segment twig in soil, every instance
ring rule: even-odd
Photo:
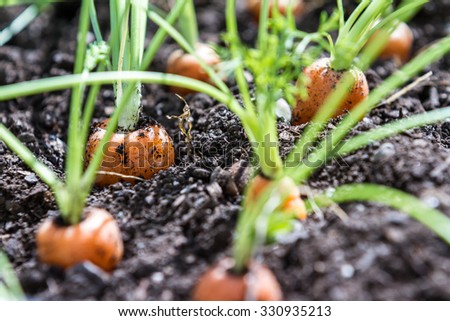
[[[310,187],[306,185],[302,185],[299,187],[300,193],[300,195],[305,196],[306,196],[311,205],[313,211],[321,220],[324,219],[324,215],[323,212],[320,207],[316,204],[314,196],[314,193]]]
[[[140,181],[145,181],[145,179],[143,179],[140,177],[138,177],[130,175],[124,175],[119,173],[104,171],[97,171],[97,174],[106,175],[117,176],[126,179],[132,179]]]
[[[423,82],[427,80],[433,75],[432,71],[429,72],[420,77],[410,84],[404,87],[400,90],[392,95],[388,98],[380,103],[375,107],[378,107],[386,104],[390,104],[394,101],[401,97],[413,89],[417,87]]]
[[[170,119],[175,119],[173,118],[179,119],[179,128],[182,134],[185,138],[185,141],[187,145],[188,151],[188,157],[190,157],[191,153],[191,143],[192,135],[191,137],[192,123],[190,118],[191,116],[190,107],[184,98],[177,94],[176,95],[177,97],[184,102],[185,106],[183,108],[183,113],[180,115],[168,115],[167,118]]]
[[[329,207],[333,212],[336,216],[344,222],[346,222],[349,220],[349,216],[336,202]]]

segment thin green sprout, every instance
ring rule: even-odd
[[[255,256],[255,251],[267,241],[267,237],[270,217],[278,215],[282,215],[287,217],[286,213],[278,213],[277,210],[283,202],[288,197],[288,193],[281,188],[279,188],[279,184],[283,184],[281,180],[275,180],[258,196],[258,202],[252,204],[252,206],[245,206],[239,216],[235,236],[233,247],[233,256],[235,261],[234,270],[239,273],[243,271],[247,265],[249,258]]]
[[[114,28],[120,25],[119,32],[121,41],[115,43],[113,51],[113,66],[116,66],[118,71],[127,70],[139,70],[141,66],[143,57],[146,28],[148,0],[137,0],[133,2],[126,2],[115,0],[111,0],[111,26]],[[139,119],[141,104],[141,84],[138,82],[134,84],[123,83],[117,82],[116,89],[116,106],[120,104],[123,98],[123,92],[128,86],[132,86],[134,90],[132,96],[127,101],[127,105],[120,117],[118,124],[119,128],[126,131],[135,129]],[[128,19],[130,19],[130,26],[128,29]]]
[[[341,12],[340,29],[334,47],[334,51],[331,58],[331,67],[335,70],[348,70],[352,65],[356,56],[367,41],[374,30],[375,24],[382,15],[391,4],[393,0],[385,0],[373,1],[363,0],[352,13],[348,20],[344,23],[342,19],[343,15],[343,11],[342,0],[337,1]]]
[[[44,5],[52,3],[60,2],[64,2],[64,0],[2,0],[2,2],[0,4],[0,8],[2,7],[18,5],[32,4],[37,5]]]
[[[78,191],[80,187],[80,181],[83,169],[82,158],[84,153],[83,148],[83,144],[79,139],[78,135],[80,130],[80,123],[82,96],[84,89],[84,83],[81,82],[73,87],[70,106],[69,124],[68,133],[68,144],[65,173],[66,171],[67,192],[64,198],[68,200],[59,205],[62,217],[72,224],[79,222],[84,207],[85,201],[80,195]],[[89,26],[89,13],[90,1],[82,1],[80,12],[80,18],[79,27],[77,35],[77,45],[74,69],[74,74],[81,74],[84,78],[87,73],[83,71],[86,48],[86,39]]]
[[[403,212],[409,215],[430,229],[450,246],[450,222],[449,218],[437,210],[431,208],[418,199],[411,195],[393,188],[374,184],[350,184],[340,186],[334,189],[331,189],[322,194],[316,195],[306,203],[310,210],[312,202],[319,207],[326,207],[336,203],[343,203],[353,201],[363,201],[374,202],[388,206]]]
[[[0,32],[0,46],[5,45],[13,37],[19,33],[23,30],[40,15],[41,12],[46,9],[46,6],[41,6],[34,4],[27,8],[18,16],[5,28]]]
[[[226,39],[229,43],[232,59],[238,62],[236,65],[234,72],[239,91],[242,97],[244,104],[249,111],[255,113],[255,107],[252,101],[250,94],[249,88],[244,74],[244,70],[242,66],[240,50],[241,45],[238,35],[237,23],[235,11],[235,4],[236,0],[228,0],[226,4],[226,22],[227,30]]]
[[[165,20],[155,12],[149,12],[148,15],[149,19],[156,23],[159,27],[167,32],[180,46],[184,50],[188,53],[192,55],[197,59],[200,64],[202,68],[208,75],[213,83],[222,91],[231,94],[231,92],[223,80],[218,76],[216,71],[199,57],[195,50],[195,47],[188,42],[183,36],[180,31],[179,32],[173,27]]]
[[[259,48],[265,48],[267,43],[268,32],[269,24],[269,0],[262,0],[260,5],[261,7],[260,12],[259,23],[258,34],[257,43]],[[275,1],[275,2],[277,6],[277,1]]]
[[[334,153],[334,157],[342,157],[354,151],[364,147],[371,143],[400,133],[413,128],[417,128],[425,125],[435,123],[450,118],[450,107],[446,107],[435,110],[411,116],[411,117],[392,122],[366,132],[355,136],[345,141],[341,147]]]
[[[153,38],[150,44],[147,48],[144,54],[142,62],[141,71],[145,71],[150,65],[159,49],[167,36],[167,31],[164,29],[159,29]],[[175,3],[175,5],[165,19],[164,19],[170,26],[174,24],[182,13],[186,4],[188,0],[180,0]],[[155,11],[149,9],[148,14],[153,12],[158,13]]]
[[[103,37],[101,32],[98,20],[97,15],[95,4],[93,0],[92,0],[90,6],[90,19],[93,31],[94,31],[95,37],[97,41],[103,41]]]
[[[180,33],[181,33],[184,39],[188,42],[191,47],[195,47],[198,42],[199,37],[198,32],[198,26],[196,16],[194,1],[192,0],[188,0],[186,4],[183,12],[180,16],[178,24]]]
[[[354,63],[356,58],[362,49],[367,43],[376,30],[383,28],[387,25],[394,26],[398,20],[405,21],[412,17],[412,13],[420,9],[428,0],[410,0],[393,12],[387,13],[393,1],[391,0],[383,0],[373,1],[363,0],[352,13],[346,22],[344,19],[344,12],[342,0],[338,0],[338,6],[340,14],[340,25],[337,39],[336,40],[334,46],[331,46],[331,67],[335,70],[349,70]]]
[[[46,184],[52,189],[54,193],[58,193],[63,186],[63,182],[58,178],[54,172],[36,158],[34,154],[23,144],[21,143],[19,139],[8,130],[4,125],[0,123],[0,136],[2,140],[14,153],[18,155],[26,165],[33,169],[33,170],[42,180]]]
[[[0,102],[18,97],[23,97],[47,92],[63,90],[74,86],[83,83],[87,85],[102,84],[111,84],[118,80],[131,82],[134,81],[140,81],[143,83],[150,83],[175,86],[186,88],[197,91],[200,91],[225,104],[231,108],[233,112],[242,108],[235,98],[225,93],[213,86],[201,81],[186,77],[177,75],[158,72],[130,71],[125,71],[121,72],[93,72],[86,75],[75,74],[32,80],[14,84],[6,85],[0,87]]]
[[[24,294],[19,281],[16,276],[12,267],[7,257],[4,253],[0,251],[0,301],[4,300],[11,301],[25,300],[25,294]]]

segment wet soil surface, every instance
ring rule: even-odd
[[[104,188],[94,188],[87,205],[104,207],[116,217],[122,231],[125,244],[125,258],[113,273],[107,274],[90,264],[82,264],[65,271],[41,264],[36,257],[34,234],[38,223],[47,217],[57,215],[56,206],[51,192],[4,144],[0,142],[0,247],[9,257],[29,299],[38,300],[187,300],[198,277],[216,259],[230,254],[230,246],[242,198],[242,189],[247,179],[250,149],[239,121],[226,107],[201,94],[188,96],[193,124],[192,138],[194,154],[188,158],[186,144],[179,132],[177,120],[168,120],[165,115],[180,115],[184,104],[161,87],[149,85],[144,88],[144,115],[152,117],[165,126],[174,140],[177,153],[175,165],[150,180],[133,185],[120,183]],[[304,223],[299,222],[294,232],[276,244],[266,246],[258,255],[274,272],[280,282],[286,300],[411,300],[450,299],[450,248],[425,227],[404,214],[385,207],[367,203],[352,203],[341,206],[347,218],[338,210],[328,210],[315,214]],[[308,184],[313,190],[321,190],[351,182],[369,182],[394,187],[418,196],[429,205],[450,215],[450,119],[439,124],[413,130],[371,145],[342,159],[334,160],[316,173]],[[75,45],[77,4],[68,4],[47,12],[7,45],[0,48],[0,84],[71,73]],[[5,124],[47,165],[63,176],[69,93],[65,91],[0,102],[0,121]],[[450,105],[450,62],[448,57],[427,68],[434,72],[433,76],[390,105],[383,105],[372,112],[353,130],[354,134],[400,118]],[[411,23],[416,40],[415,51],[449,32],[450,5],[448,1],[433,1]],[[218,41],[220,32],[224,30],[223,1],[197,1],[200,28],[208,31],[200,36],[206,41]],[[281,150],[285,156],[303,128],[279,123]],[[367,74],[370,86],[375,87],[396,68],[391,62],[378,62]],[[97,121],[111,114],[113,106],[112,88],[104,88],[99,99],[95,117]],[[256,33],[256,26],[241,8],[238,16],[245,42],[251,42]],[[153,70],[164,70],[164,57],[176,46],[169,41],[154,61]],[[300,24],[312,30],[317,22],[319,9],[312,8]],[[0,15],[11,18],[17,11],[2,11]]]

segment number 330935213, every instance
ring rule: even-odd
[[[331,306],[283,306],[262,306],[260,311],[260,315],[263,316],[308,316],[312,317],[316,316],[319,317],[326,316],[331,316]]]

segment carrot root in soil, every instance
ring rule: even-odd
[[[393,59],[398,65],[405,64],[409,59],[411,55],[412,48],[414,37],[412,31],[406,23],[402,22],[397,27],[392,33],[388,39],[387,43],[381,52],[378,58],[386,60]]]
[[[275,301],[282,300],[282,293],[278,282],[272,272],[265,266],[257,262],[253,261],[249,264],[245,273],[237,274],[233,272],[234,262],[231,258],[226,258],[221,260],[214,266],[209,269],[205,274],[201,276],[194,290],[193,299],[200,301],[240,301],[247,300],[270,301]]]
[[[203,69],[195,56],[194,56],[179,49],[173,52],[169,57],[167,63],[166,72],[172,74],[183,76],[209,83],[210,83],[210,79],[207,73]],[[197,43],[195,47],[196,54],[208,65],[212,67],[220,63],[221,60],[217,53],[207,44]],[[186,95],[195,92],[185,88],[170,86],[171,91],[180,95]]]
[[[166,130],[158,124],[154,123],[143,126],[142,128],[129,133],[115,133],[110,140],[105,146],[104,157],[96,179],[96,185],[101,186],[109,185],[121,181],[126,181],[132,183],[136,183],[136,178],[147,179],[151,178],[154,174],[161,170],[166,169],[174,163],[174,150],[172,140]],[[88,163],[93,156],[99,143],[105,134],[107,120],[97,124],[89,138],[86,151],[86,162]]]
[[[89,208],[85,210],[85,217],[80,223],[73,225],[67,225],[57,218],[46,219],[38,229],[36,237],[38,258],[44,263],[60,267],[65,269],[84,261],[89,261],[93,263],[106,271],[112,271],[121,260],[123,253],[123,244],[121,234],[118,225],[110,213],[105,210],[97,208]]]
[[[306,87],[306,90],[308,95],[306,99],[297,99],[296,105],[293,109],[292,125],[298,125],[303,124],[308,122],[312,119],[319,109],[324,103],[327,98],[333,91],[339,83],[345,72],[331,69],[329,58],[320,58],[311,65],[304,69],[304,73],[309,81]],[[334,117],[341,115],[346,111],[350,110],[363,100],[367,98],[369,93],[369,87],[364,73],[358,69],[354,67],[350,70],[355,79],[353,86],[348,93],[345,98],[335,112]]]
[[[289,178],[285,178],[282,186],[289,191],[287,199],[283,202],[282,208],[287,212],[291,212],[295,213],[296,217],[301,220],[306,219],[307,213],[305,205],[303,201],[300,196],[299,190],[293,181]],[[261,175],[256,175],[250,183],[246,198],[246,202],[254,202],[263,192],[267,187],[270,183],[270,179],[266,178]]]

